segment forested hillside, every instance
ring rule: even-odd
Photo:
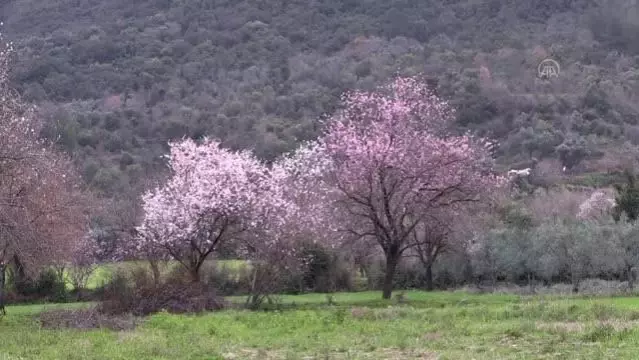
[[[636,0],[425,0],[281,0],[259,1],[237,0],[135,0],[1,0],[0,11],[4,35],[16,44],[17,54],[13,67],[13,82],[27,100],[36,104],[48,125],[45,136],[54,139],[73,154],[87,182],[107,196],[125,193],[161,163],[168,139],[210,136],[233,148],[253,148],[259,157],[269,160],[318,134],[320,116],[332,112],[344,90],[370,88],[395,75],[424,73],[440,95],[456,106],[459,129],[470,129],[499,140],[498,158],[503,167],[517,167],[537,159],[546,175],[560,173],[563,166],[571,178],[586,174],[614,172],[637,161],[639,137],[639,10]],[[538,77],[537,65],[547,57],[561,63],[560,77],[544,81]]]

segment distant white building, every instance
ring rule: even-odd
[[[531,168],[524,168],[526,169],[517,170],[513,169],[508,171],[508,173],[507,173],[509,177],[530,176]]]

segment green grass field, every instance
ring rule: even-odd
[[[0,320],[0,360],[21,359],[283,359],[636,359],[639,352],[639,298],[582,298],[522,297],[507,295],[474,295],[460,292],[446,293],[406,292],[405,302],[381,301],[379,292],[334,294],[335,305],[327,305],[326,296],[319,294],[281,297],[286,310],[263,312],[232,310],[191,316],[162,314],[153,315],[133,331],[117,332],[105,330],[48,330],[40,328],[36,316],[41,310],[82,305],[14,306],[8,308],[9,314]],[[239,302],[241,298],[229,299]]]

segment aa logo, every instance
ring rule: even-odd
[[[538,74],[540,78],[545,79],[549,79],[554,77],[558,77],[560,72],[560,66],[558,62],[552,59],[546,59],[539,63],[538,68]]]

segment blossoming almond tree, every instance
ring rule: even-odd
[[[61,265],[70,261],[76,244],[86,234],[88,221],[89,198],[81,187],[71,160],[55,150],[55,145],[44,141],[38,137],[42,125],[33,115],[31,109],[22,103],[18,95],[8,85],[8,66],[12,50],[10,46],[0,47],[0,135],[0,218],[0,311],[3,311],[4,287],[5,273],[10,261],[17,265],[18,274],[27,271],[33,273],[49,265]]]
[[[298,251],[301,245],[308,242],[318,242],[324,245],[336,245],[340,235],[337,231],[335,218],[338,214],[331,201],[335,194],[335,188],[328,186],[327,179],[333,162],[324,149],[314,142],[301,145],[295,152],[280,157],[267,170],[268,176],[262,179],[263,183],[261,197],[268,200],[253,212],[254,220],[258,226],[254,226],[236,249],[244,249],[246,258],[253,262],[253,278],[251,290],[251,296],[247,298],[247,305],[256,306],[265,298],[282,290],[282,277],[303,270],[306,258]]]
[[[458,136],[447,134],[446,130],[453,119],[453,110],[429,91],[427,87],[415,78],[398,78],[389,85],[374,92],[352,92],[343,98],[343,108],[329,120],[326,131],[320,142],[334,162],[333,181],[340,194],[340,202],[356,221],[357,229],[350,228],[358,237],[374,237],[386,256],[386,272],[383,288],[383,298],[390,298],[393,286],[393,276],[404,252],[420,243],[413,241],[417,227],[426,223],[443,207],[453,212],[469,203],[479,202],[483,193],[505,183],[503,179],[493,174],[489,142],[469,135]],[[427,233],[421,243],[429,241]]]
[[[264,225],[269,209],[276,207],[278,199],[270,195],[268,169],[248,151],[235,152],[221,148],[217,141],[206,139],[200,144],[188,139],[170,144],[169,166],[173,174],[165,184],[146,193],[142,197],[144,217],[138,229],[137,245],[141,249],[152,247],[162,249],[186,268],[195,281],[199,281],[199,270],[206,259],[223,242],[237,241],[248,235],[248,231],[256,231]]]
[[[273,189],[278,189],[276,196],[280,199],[282,212],[280,219],[274,218],[270,220],[278,223],[277,235],[316,242],[333,247],[339,245],[343,236],[340,232],[337,220],[346,214],[341,213],[336,203],[339,193],[329,180],[334,167],[334,163],[323,146],[316,142],[310,142],[300,146],[297,150],[278,159],[273,165],[270,172]]]

